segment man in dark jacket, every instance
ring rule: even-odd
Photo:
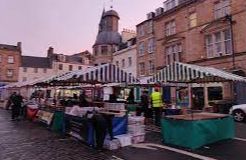
[[[101,150],[102,150],[104,142],[104,140],[106,136],[108,125],[107,127],[107,122],[103,115],[97,113],[93,115],[92,120],[93,125],[95,130],[96,138],[96,149]]]
[[[23,101],[23,97],[19,94],[13,94],[15,95],[11,96],[11,102],[13,103],[12,110],[12,120],[15,120],[19,117],[22,103]]]

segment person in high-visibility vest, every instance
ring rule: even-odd
[[[151,98],[152,106],[154,112],[155,118],[155,124],[158,126],[160,126],[160,121],[161,117],[162,109],[163,104],[162,97],[161,93],[158,88],[155,88],[154,92],[151,94]]]

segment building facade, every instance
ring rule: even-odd
[[[149,76],[154,74],[156,69],[156,64],[155,66],[156,60],[155,54],[156,50],[156,46],[155,48],[156,41],[154,35],[154,31],[153,20],[155,13],[151,12],[152,13],[147,14],[147,20],[137,25],[137,70],[137,76],[140,77]]]
[[[19,77],[18,81],[21,82],[31,81],[37,79],[44,77],[43,78],[50,76],[54,73],[53,72],[49,59],[50,58],[44,57],[40,57],[26,56],[22,56],[21,59],[21,65],[19,68]]]
[[[21,44],[19,41],[16,46],[14,45],[12,45],[0,44],[0,82],[0,86],[15,82],[17,82],[18,81],[19,69],[21,62]]]
[[[155,64],[155,70],[157,70],[176,61],[180,62],[196,64],[202,66],[210,66],[230,72],[236,73],[244,76],[246,71],[246,65],[244,62],[246,59],[246,39],[245,35],[246,21],[242,18],[246,16],[245,4],[246,6],[246,1],[242,0],[168,0],[164,2],[162,7],[156,10],[155,14],[150,17],[153,22],[154,29],[153,30],[155,41],[156,50],[154,54]],[[207,93],[211,90],[217,90],[217,92],[223,92],[223,99],[234,99],[232,85],[228,83],[224,84],[207,84],[207,87],[198,85],[194,86],[193,93],[201,94],[201,98],[205,95],[211,95],[215,92]],[[139,33],[137,39],[140,39],[137,44],[138,50],[138,55],[143,52],[147,52],[147,48],[141,49],[141,39]],[[142,58],[138,56],[138,63],[148,63],[148,58]],[[148,20],[141,23],[136,27],[141,34],[141,26],[151,20]],[[141,68],[142,64],[138,66],[138,75],[141,75]],[[206,104],[208,102],[202,102]]]
[[[114,52],[113,55],[113,61],[112,63],[118,67],[126,71],[127,72],[132,74],[132,76],[136,77],[137,75],[137,65],[136,61],[137,57],[136,42],[136,38],[132,38],[130,39],[124,43],[120,45],[118,51]]]
[[[111,63],[113,59],[113,51],[114,53],[117,49],[117,46],[120,44],[122,39],[120,34],[118,31],[119,26],[118,22],[120,18],[117,12],[113,10],[108,10],[110,11],[103,11],[102,16],[100,21],[98,34],[94,45],[93,46],[94,65],[100,65],[108,63]]]
[[[51,75],[56,75],[71,71],[80,70],[84,70],[89,67],[88,66],[92,65],[92,55],[87,51],[71,55],[67,55],[54,53],[54,48],[50,47],[47,52],[47,57],[40,57],[26,56],[22,56],[22,61],[21,66],[19,69],[19,82],[31,81],[36,79],[48,77],[53,76]]]

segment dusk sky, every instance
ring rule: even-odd
[[[98,25],[104,4],[107,11],[110,7],[110,0],[0,0],[0,44],[11,44],[16,45],[17,41],[22,41],[23,51],[23,55],[46,56],[46,52],[49,46],[53,46],[56,53],[70,54],[77,53],[84,50],[92,50],[91,48],[95,40],[98,30]],[[164,0],[114,0],[114,9],[120,14],[120,32],[124,28],[135,30],[135,25],[146,19],[146,14],[151,11],[154,11],[156,8],[161,7]]]

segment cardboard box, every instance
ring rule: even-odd
[[[104,142],[104,148],[110,150],[115,150],[119,149],[121,145],[119,139],[115,139],[111,140],[106,138]]]
[[[145,141],[145,134],[140,135],[134,136],[132,138],[132,144],[134,144],[141,143]]]
[[[116,136],[114,137],[120,141],[120,143],[121,147],[125,147],[126,146],[132,145],[132,136],[128,134],[124,134],[122,135]]]
[[[133,135],[133,136],[145,134],[145,125],[128,125],[128,134]]]

